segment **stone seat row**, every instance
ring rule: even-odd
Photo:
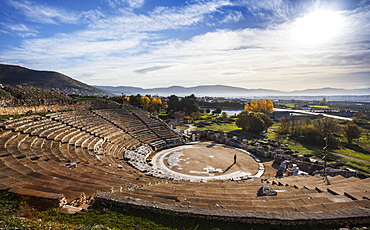
[[[278,179],[272,180],[272,184],[280,186],[289,186],[297,188],[313,189],[321,193],[324,192],[328,192],[338,197],[343,196],[353,200],[364,200],[362,199],[370,200],[370,178],[365,179],[361,180],[361,179],[355,177],[347,178],[339,175],[334,177],[328,176],[329,185],[323,177],[317,176],[310,176],[300,177],[294,176]]]
[[[74,196],[69,190],[65,188],[57,190],[56,188],[60,188],[60,183],[65,184],[69,181],[71,182],[81,180],[78,178],[83,178],[84,181],[89,175],[82,174],[80,175],[73,170],[73,176],[72,178],[68,172],[69,169],[63,168],[59,161],[51,160],[54,156],[49,156],[49,160],[43,161],[33,161],[26,157],[22,158],[16,158],[15,155],[21,154],[21,151],[30,151],[27,146],[33,149],[39,148],[37,146],[31,147],[31,143],[41,143],[34,140],[38,137],[35,137],[19,133],[12,133],[16,137],[7,139],[2,134],[1,143],[3,148],[1,152],[7,151],[11,154],[1,158],[2,168],[2,172],[13,172],[13,176],[14,180],[10,180],[14,183],[18,181],[21,184],[14,187],[14,190],[30,191],[32,190],[30,187],[41,186],[39,190],[34,190],[35,194],[38,191],[46,192],[46,190],[50,192],[52,191],[58,195],[58,191],[65,191],[67,198],[70,198]],[[57,152],[64,154],[64,155],[60,157],[68,158],[68,154],[79,154],[74,148],[68,153],[68,147],[76,148],[74,146],[44,139],[41,146],[39,147],[45,155],[50,154],[58,155],[52,146],[47,146],[47,142],[57,143],[66,147],[65,150],[61,149]],[[91,179],[89,183],[81,187],[77,187],[73,190],[79,190],[87,192],[87,189],[83,189],[82,187],[98,189],[107,189],[107,187],[94,185],[95,181],[102,181],[102,184],[106,184],[109,179],[100,177],[104,170],[100,169],[95,171],[101,175]],[[58,184],[45,184],[44,180],[49,180],[54,182],[58,181]],[[23,140],[19,145],[19,149],[15,146],[15,140]],[[4,180],[1,181],[2,187],[12,187],[12,184],[4,185]],[[92,170],[95,166],[90,164],[87,170]],[[82,160],[84,158],[79,155],[78,159]],[[104,172],[112,172],[112,169],[109,169]],[[53,177],[47,177],[47,175],[53,175]],[[63,179],[63,182],[57,179]],[[81,147],[77,149],[83,150]],[[27,186],[23,184],[27,182]],[[87,157],[88,153],[84,156]],[[30,182],[33,185],[29,185]]]
[[[179,138],[177,137],[179,136],[175,134],[174,131],[167,127],[166,127],[164,123],[149,116],[149,114],[143,111],[133,111],[133,114],[136,116],[145,123],[148,128],[150,129],[157,135],[163,139]]]
[[[100,111],[93,111],[101,116],[111,120],[119,127],[125,130],[132,136],[136,139],[144,143],[149,144],[156,150],[162,149],[170,146],[163,140],[167,138],[169,139],[180,138],[174,135],[167,136],[163,136],[158,135],[154,132],[146,125],[134,116],[128,112],[123,110],[104,110]],[[182,144],[182,141],[174,141],[170,141],[171,146]],[[129,124],[133,124],[135,120],[135,127],[127,127],[127,120],[131,121]],[[171,132],[168,128],[166,132]]]
[[[25,126],[34,127],[39,127],[39,133],[32,133],[31,130],[25,129],[34,135],[42,135],[49,139],[71,144],[90,149],[96,149],[97,139],[92,136],[89,136],[89,133],[96,136],[97,134],[106,138],[115,137],[115,139],[113,138],[113,143],[118,139],[120,145],[129,144],[128,146],[123,146],[124,148],[129,149],[136,147],[141,143],[136,140],[138,139],[145,143],[152,143],[151,146],[155,149],[162,149],[167,147],[166,142],[155,136],[150,130],[146,129],[141,133],[148,134],[144,137],[142,136],[136,139],[126,134],[121,130],[114,126],[109,127],[109,123],[101,119],[100,122],[105,123],[101,127],[102,132],[96,132],[96,121],[100,118],[90,112],[79,112],[79,115],[75,114],[78,113],[73,111],[71,112],[57,113],[48,115],[45,119],[42,117],[30,117],[27,119],[23,119],[19,122],[13,122],[11,128],[18,130]],[[84,124],[86,130],[86,127],[94,127],[95,130],[92,130],[88,133],[81,132],[81,128],[75,127],[68,120],[74,121],[77,120],[74,116],[75,115],[82,117],[81,119],[87,121],[86,123],[80,121],[80,124]],[[84,119],[90,116],[94,117],[94,119]],[[171,144],[176,143],[181,144],[181,141],[175,141]],[[36,125],[35,122],[41,123]],[[52,123],[47,125],[46,122]],[[92,125],[90,121],[94,121]],[[94,146],[90,144],[94,142]],[[63,121],[63,124],[58,123]],[[23,130],[24,133],[28,132]],[[122,138],[125,134],[126,137]]]
[[[145,124],[134,116],[129,112],[125,110],[95,110],[94,113],[110,121],[127,132],[131,132],[136,130],[145,129],[147,128]]]
[[[130,168],[125,165],[122,160],[124,153],[131,149],[137,149],[141,152],[146,150],[139,147],[141,143],[132,136],[113,124],[103,119],[91,112],[87,112],[77,118],[69,118],[75,116],[70,112],[52,114],[48,116],[31,116],[16,120],[8,120],[0,124],[2,128],[0,140],[1,153],[0,158],[4,172],[12,172],[6,178],[11,176],[12,180],[1,179],[0,186],[10,188],[22,194],[37,195],[37,191],[46,196],[53,194],[58,197],[64,191],[66,198],[71,199],[77,195],[76,190],[90,194],[93,191],[106,190],[110,187],[119,187],[126,183],[137,182],[137,175],[130,173]],[[153,147],[161,142],[163,147],[166,142],[158,138],[152,140]],[[145,162],[137,167],[149,167]],[[160,175],[160,178],[172,179],[166,175]],[[71,187],[74,181],[78,182],[74,188]],[[151,151],[151,146],[146,149]],[[147,178],[140,179],[144,182]],[[147,172],[152,169],[147,168]],[[128,173],[123,173],[122,169]]]
[[[136,116],[138,118],[150,128],[158,127],[159,126],[163,126],[163,124],[157,120],[151,117],[150,117],[149,113],[143,111],[139,111],[133,111],[132,114]]]
[[[142,139],[143,143],[148,143],[156,141],[160,139],[165,139],[180,138],[174,134],[171,130],[164,126],[164,124],[158,121],[148,117],[148,114],[148,113],[141,111],[139,116],[137,111],[133,111],[132,114],[128,113],[123,110],[106,110],[102,111],[95,111],[102,116],[113,121],[117,125],[123,129],[127,130],[131,134],[137,138]],[[135,121],[136,125],[135,128],[129,127],[127,125],[128,120]],[[153,129],[151,128],[151,124],[155,124]],[[145,123],[146,120],[151,123]],[[146,119],[142,117],[147,117]],[[140,117],[141,121],[138,119]]]
[[[344,203],[333,200],[335,196],[329,193],[322,195],[316,191],[312,190],[295,189],[291,187],[279,191],[277,196],[269,197],[260,197],[256,196],[256,192],[261,185],[259,181],[246,181],[242,183],[231,182],[229,183],[225,181],[221,184],[217,182],[208,182],[206,186],[201,183],[193,183],[189,186],[181,181],[171,181],[167,184],[151,185],[142,188],[142,191],[147,191],[142,196],[149,196],[160,202],[166,202],[166,200],[176,198],[179,205],[199,207],[211,207],[230,208],[239,210],[260,211],[270,211],[288,212],[305,211],[314,212],[318,211],[339,210],[347,206],[355,208],[363,208],[369,205],[369,202],[358,202],[343,198]],[[222,184],[228,184],[224,188]],[[161,194],[160,198],[157,194]]]
[[[118,128],[106,121],[101,119],[92,113],[88,112],[82,114],[81,119],[78,126],[74,123],[69,123],[68,119],[73,116],[74,113],[70,112],[64,112],[66,113],[56,114],[58,115],[52,114],[48,116],[55,122],[57,121],[64,122],[65,127],[70,127],[69,131],[70,133],[66,135],[63,130],[58,130],[60,135],[58,135],[47,137],[52,139],[56,139],[60,136],[64,137],[59,141],[66,142],[72,142],[78,146],[87,147],[91,147],[88,149],[93,149],[93,148],[88,140],[94,138],[87,134],[79,131],[84,131],[92,135],[101,137],[107,139],[120,139],[120,144],[127,143],[125,147],[129,149],[137,146],[141,143],[131,137]],[[76,119],[72,119],[73,122]],[[85,118],[88,117],[88,119]]]

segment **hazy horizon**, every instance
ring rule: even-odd
[[[236,0],[180,1],[158,0],[83,0],[79,1],[65,0],[4,0],[0,7],[0,63],[18,65],[33,69],[59,72],[90,85],[130,86],[144,88],[152,88],[176,86],[191,87],[202,85],[223,85],[253,89],[267,89],[285,91],[325,88],[357,89],[370,87],[370,4],[369,0]]]
[[[220,85],[216,84],[212,85],[213,84],[210,84],[206,85],[194,85],[186,86],[176,85],[172,85],[165,87],[159,86],[161,87],[143,87],[139,86],[121,85],[90,85],[93,86],[114,87],[127,87],[138,88],[147,89],[166,88],[176,87],[191,88],[195,87],[212,86],[221,86],[232,87],[248,89],[255,90],[263,89],[264,90],[269,90],[285,92],[301,91],[308,90],[327,89],[331,89],[350,90],[354,90],[369,89],[370,87],[364,87],[366,86],[355,88],[339,88],[331,87],[311,88],[303,88],[298,90],[294,89],[288,90],[279,90],[271,88],[253,88],[225,85]]]

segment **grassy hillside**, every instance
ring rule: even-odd
[[[0,64],[0,84],[15,85],[28,85],[44,89],[53,89],[70,94],[91,95],[105,95],[106,92],[78,81],[67,76],[57,72],[47,71],[41,71],[33,70],[18,66]]]
[[[43,89],[33,87],[29,86],[21,86],[19,85],[13,86],[6,85],[2,88],[0,88],[0,106],[27,106],[48,105],[52,105],[59,104],[57,105],[71,104],[72,100],[67,94],[53,90]]]

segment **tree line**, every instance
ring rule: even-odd
[[[339,143],[339,138],[342,134],[345,137],[348,143],[352,143],[354,139],[360,138],[362,131],[360,127],[356,124],[352,122],[348,122],[344,125],[340,125],[337,121],[331,118],[318,118],[314,120],[307,118],[298,119],[282,117],[280,119],[280,124],[277,129],[277,132],[284,135],[289,134],[295,137],[297,137],[303,142],[311,144],[318,144],[323,145],[325,141],[323,140],[328,137],[329,146],[333,147],[337,147]]]
[[[197,99],[194,94],[189,95],[182,98],[181,99],[175,95],[172,95],[168,97],[167,101],[162,101],[162,99],[155,97],[150,96],[152,95],[144,95],[137,94],[135,95],[126,96],[126,95],[114,97],[114,100],[118,102],[124,102],[144,110],[152,113],[157,112],[165,111],[169,114],[172,114],[176,112],[184,112],[186,115],[191,116],[191,114],[201,111],[200,110]]]
[[[281,117],[277,131],[278,133],[284,135],[288,134],[292,136],[296,137],[304,143],[324,145],[324,139],[327,138],[328,142],[331,147],[337,147],[339,143],[339,138],[342,134],[346,138],[348,143],[352,143],[352,141],[360,137],[362,131],[359,126],[352,122],[341,125],[335,120],[330,118],[320,118],[313,120],[308,118],[302,119],[298,119]],[[205,112],[211,112],[200,109],[197,99],[194,94],[180,98],[175,95],[169,96],[166,101],[162,101],[160,98],[152,97],[148,95],[143,96],[138,94],[136,95],[116,97],[116,100],[120,100],[150,112],[156,112],[165,111],[169,116],[173,116],[175,113],[179,112],[193,119],[197,119]],[[273,112],[274,106],[271,100],[253,100],[245,105],[243,111],[237,115],[236,125],[243,130],[258,134],[267,131],[275,122],[267,115]],[[218,114],[222,112],[219,107],[215,112]]]

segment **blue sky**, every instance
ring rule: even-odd
[[[201,85],[219,84],[249,88],[264,88],[288,91],[311,88],[334,87],[352,89],[370,87],[370,0],[187,0],[35,0],[1,0],[0,9],[0,63],[19,65],[33,69],[57,71],[91,85],[131,86],[148,88],[178,85],[187,87]]]

